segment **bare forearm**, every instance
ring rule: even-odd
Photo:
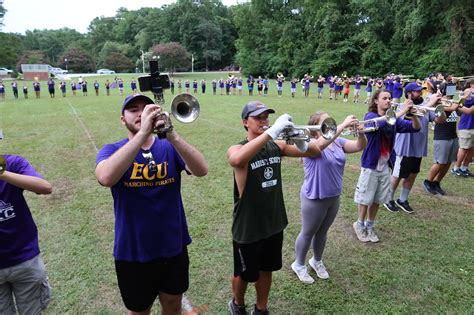
[[[41,178],[33,176],[19,174],[7,171],[0,175],[0,180],[4,180],[10,184],[25,190],[33,192],[37,194],[49,194],[52,192],[52,188],[51,184],[47,181]]]
[[[179,154],[184,161],[188,170],[195,176],[205,176],[208,172],[208,164],[205,159],[202,153],[193,146],[188,143],[183,139],[174,131],[167,136],[168,141],[172,144]]]
[[[247,164],[261,149],[271,138],[268,134],[264,133],[263,134],[254,139],[242,146],[237,150],[232,150],[232,153],[228,152],[228,156],[230,165],[234,167],[243,167],[247,165]]]
[[[107,187],[112,187],[117,183],[133,162],[138,152],[148,136],[137,133],[130,141],[118,150],[107,159],[99,163],[96,168],[96,177],[101,184]]]

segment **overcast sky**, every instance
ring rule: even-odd
[[[4,0],[3,6],[8,12],[5,14],[3,32],[10,32],[24,34],[26,30],[43,29],[57,29],[65,27],[71,28],[83,33],[87,33],[87,27],[94,18],[100,16],[114,16],[118,8],[124,7],[130,10],[134,10],[144,7],[160,7],[165,4],[176,2],[173,0],[81,0],[77,1],[73,0]],[[245,2],[245,0],[222,0],[223,4],[228,6],[239,3]]]

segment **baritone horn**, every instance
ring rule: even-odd
[[[199,103],[196,98],[192,95],[187,93],[181,93],[174,97],[171,103],[171,113],[176,120],[182,123],[190,123],[196,120],[200,112],[200,107]],[[165,125],[154,129],[154,133],[158,134],[160,137],[164,137],[165,134],[173,129],[169,116],[169,112],[163,112],[158,119],[161,119],[165,121]]]
[[[380,117],[370,119],[363,121],[359,121],[349,127],[349,129],[342,132],[341,135],[345,136],[349,135],[353,135],[355,137],[362,133],[366,133],[375,131],[375,130],[379,129],[379,122],[386,121],[390,125],[394,125],[396,122],[396,115],[394,109],[388,109],[385,115]]]
[[[293,127],[285,128],[276,139],[281,140],[285,140],[289,144],[293,144],[295,140],[299,140],[310,141],[312,131],[320,131],[322,135],[326,140],[330,140],[335,136],[337,127],[336,121],[332,118],[328,117],[319,125],[296,125]]]

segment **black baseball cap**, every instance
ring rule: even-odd
[[[138,94],[134,94],[126,97],[123,103],[122,108],[122,116],[124,113],[125,108],[133,102],[137,100],[142,100],[146,102],[148,103],[146,104],[153,104],[154,102],[153,100],[148,97],[144,95]]]
[[[275,113],[275,110],[268,108],[266,105],[259,101],[249,101],[243,108],[241,115],[242,119],[246,119],[250,116],[257,116],[264,112]]]

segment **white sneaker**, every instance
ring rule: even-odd
[[[309,260],[309,264],[313,269],[316,273],[319,278],[324,279],[328,279],[329,277],[329,275],[322,261],[318,262],[313,257]]]
[[[367,229],[367,237],[370,241],[375,243],[378,242],[379,242],[379,238],[376,234],[374,230],[374,228],[369,228],[371,229]]]
[[[365,242],[364,243],[369,241],[365,228],[360,226],[357,221],[353,223],[353,227],[357,237],[361,242]]]
[[[294,271],[300,280],[301,281],[304,283],[310,284],[314,282],[314,280],[308,273],[307,267],[305,266],[297,266],[297,265],[296,261],[291,264],[291,265],[292,270]]]

